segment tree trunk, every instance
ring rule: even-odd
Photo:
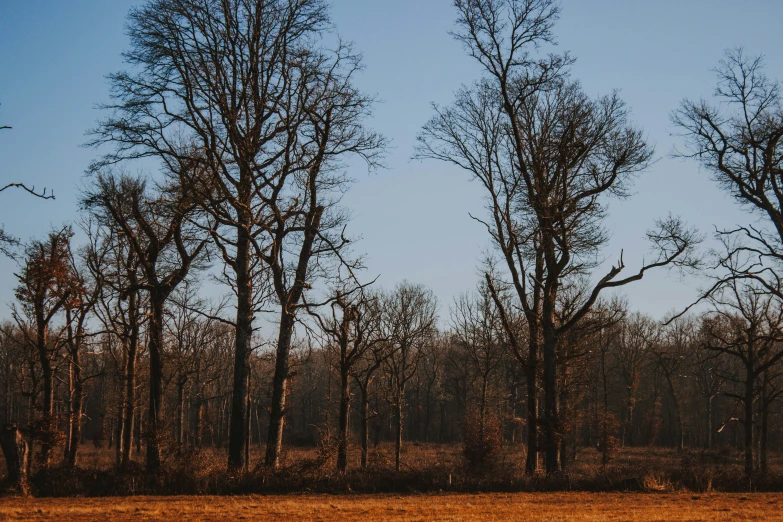
[[[559,452],[559,434],[557,377],[556,354],[556,347],[557,343],[554,320],[554,303],[545,298],[544,302],[543,341],[544,375],[545,415],[544,429],[545,433],[545,443],[546,469],[547,473],[554,473],[560,470]]]
[[[68,440],[66,441],[65,462],[67,466],[75,466],[82,434],[82,414],[84,394],[84,387],[81,374],[81,369],[80,348],[81,340],[71,338],[71,362],[69,365],[69,419]],[[81,336],[82,331],[77,331],[77,336]]]
[[[203,415],[203,402],[200,397],[195,399],[193,406],[195,411],[194,414],[193,439],[194,447],[199,448],[202,446]]]
[[[250,392],[250,384],[248,383],[248,390],[246,406],[247,416],[245,428],[245,456],[244,469],[246,473],[249,472],[250,448],[252,429],[252,402]],[[248,381],[250,376],[248,374]]]
[[[245,433],[244,426],[246,415],[247,390],[252,331],[252,324],[254,312],[252,302],[252,282],[250,277],[249,250],[249,242],[248,229],[240,223],[237,227],[237,250],[235,267],[237,290],[236,342],[233,383],[233,391],[231,401],[231,412],[229,434],[229,449],[228,466],[230,471],[241,471],[244,466],[244,457]]]
[[[54,373],[48,356],[44,347],[41,354],[43,397],[43,415],[41,429],[43,438],[40,450],[40,463],[43,469],[48,468],[51,460],[51,437],[55,428],[54,421]]]
[[[748,367],[746,370],[746,374],[744,408],[744,452],[745,460],[744,469],[746,476],[750,476],[753,471],[753,446],[754,442],[753,431],[753,393],[754,377],[752,368]]]
[[[136,452],[141,453],[142,434],[144,422],[143,418],[140,413],[137,412],[134,416],[134,421],[135,425],[133,426],[134,430],[134,436]]]
[[[126,469],[129,464],[132,452],[132,444],[134,436],[134,422],[136,413],[135,409],[136,403],[136,369],[139,335],[138,306],[138,292],[134,290],[129,294],[128,303],[130,329],[128,341],[125,374],[124,404],[122,409],[121,424],[121,440],[118,438],[118,445],[121,444],[119,465],[122,469]]]
[[[361,394],[361,408],[360,431],[361,455],[361,468],[366,470],[368,463],[369,421],[369,399],[368,386],[360,386]]]
[[[82,432],[81,420],[82,415],[84,391],[80,376],[77,375],[74,385],[73,398],[71,402],[70,426],[69,441],[66,456],[66,465],[73,467],[77,463],[78,451],[81,440]]]
[[[395,407],[396,411],[395,411],[397,419],[395,443],[395,470],[400,472],[401,466],[401,451],[403,439],[404,413],[404,383],[398,387],[398,395]]]
[[[8,482],[20,488],[25,492],[27,478],[28,464],[28,446],[22,435],[18,429],[16,424],[10,423],[6,423],[0,433],[0,444],[5,458]]]
[[[337,469],[341,472],[345,472],[347,465],[348,439],[349,435],[350,392],[348,368],[341,368],[341,391],[339,417],[339,438],[337,458]]]
[[[124,413],[125,398],[123,396],[120,402],[117,406],[117,411],[116,424],[111,431],[114,435],[113,435],[116,440],[115,449],[115,463],[118,468],[122,468],[122,440],[124,440],[124,423],[123,419]]]
[[[281,314],[280,328],[277,348],[275,370],[273,378],[272,400],[269,419],[269,430],[268,434],[265,461],[266,465],[276,469],[279,465],[279,461],[282,448],[282,443],[289,368],[289,354],[294,322],[294,316],[290,314],[284,305]]]
[[[68,394],[64,406],[67,413],[67,425],[66,430],[65,445],[63,453],[64,462],[68,466],[68,456],[70,452],[70,447],[73,424],[72,406],[74,394],[74,387],[73,362],[69,360],[68,371]],[[70,318],[66,317],[66,323],[70,324]]]
[[[761,422],[759,438],[759,468],[762,473],[767,473],[767,458],[768,436],[768,419],[769,415],[768,384],[768,377],[766,371],[764,377],[764,381],[761,392]]]
[[[713,418],[712,407],[713,399],[712,395],[708,395],[707,398],[706,422],[707,430],[706,445],[707,449],[712,449],[713,445]]]
[[[527,474],[535,474],[538,470],[538,396],[537,379],[538,353],[538,342],[529,342],[528,366],[526,374],[527,388],[527,453],[525,469]]]
[[[126,375],[125,384],[124,403],[122,411],[121,430],[121,453],[120,466],[125,469],[128,465],[131,457],[134,432],[134,428],[136,393],[136,369],[137,337],[132,337],[129,344],[128,357],[126,363]]]
[[[161,353],[164,343],[163,339],[164,329],[164,308],[165,296],[152,291],[150,297],[151,317],[149,347],[150,374],[149,379],[149,404],[147,426],[147,440],[146,467],[148,472],[157,472],[161,464],[161,451],[160,447],[161,437],[160,429],[162,404],[162,366]]]
[[[177,382],[177,406],[176,429],[176,440],[178,453],[181,453],[184,440],[184,421],[185,407],[184,388],[186,381],[182,376]]]

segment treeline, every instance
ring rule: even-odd
[[[529,411],[527,377],[514,353],[486,286],[458,298],[449,308],[448,329],[436,329],[436,299],[426,288],[405,282],[394,289],[336,298],[329,316],[315,318],[309,333],[293,350],[284,444],[334,450],[340,470],[348,466],[348,444],[356,448],[351,466],[367,467],[370,450],[382,442],[395,442],[398,467],[401,445],[410,442],[460,443],[470,466],[488,466],[505,445],[525,444],[532,437],[527,419],[542,413]],[[566,470],[581,447],[594,447],[607,465],[621,447],[745,448],[751,470],[766,470],[771,441],[779,444],[782,426],[778,408],[783,382],[783,314],[769,315],[771,302],[746,293],[743,305],[757,314],[710,313],[673,319],[668,325],[639,313],[628,313],[621,302],[613,321],[597,323],[566,343],[558,355],[564,363],[559,383],[563,428],[559,434],[561,466]],[[62,462],[75,465],[80,444],[112,450],[117,466],[127,466],[133,454],[146,447],[149,395],[149,332],[142,322],[135,347],[110,332],[81,332],[88,340],[74,363],[74,326],[63,322],[48,330],[52,380],[50,425],[45,425],[46,376],[27,333],[9,322],[3,328],[0,414],[7,422],[21,426],[47,452],[46,442],[62,451]],[[197,308],[195,290],[188,285],[175,293],[167,305],[162,360],[162,422],[159,442],[171,456],[200,448],[226,448],[229,441],[234,329]],[[275,360],[273,351],[261,347],[251,356],[245,434],[248,446],[266,444]],[[540,376],[532,385],[541,394]],[[750,365],[745,354],[756,352]],[[67,307],[62,315],[78,315]],[[756,339],[741,337],[752,330]]]
[[[81,220],[28,243],[21,254],[11,321],[3,325],[0,349],[5,424],[0,439],[12,483],[22,482],[32,469],[47,471],[56,461],[73,468],[85,442],[113,449],[118,470],[128,470],[134,453],[143,452],[146,472],[154,476],[166,460],[190,448],[225,447],[230,476],[251,471],[250,446],[264,446],[263,469],[278,470],[286,446],[318,445],[346,471],[351,443],[358,442],[361,467],[368,467],[373,445],[392,440],[399,472],[408,441],[460,442],[470,467],[489,468],[503,444],[523,444],[527,474],[568,470],[581,446],[598,447],[605,467],[622,446],[743,447],[746,475],[766,470],[770,443],[779,440],[780,359],[783,355],[783,289],[778,275],[783,253],[783,193],[780,188],[783,125],[778,83],[764,76],[762,59],[731,50],[718,68],[717,103],[683,101],[671,121],[685,136],[686,151],[726,190],[762,218],[755,225],[716,232],[718,248],[700,253],[701,235],[674,215],[659,219],[646,234],[651,249],[643,263],[629,273],[622,256],[608,268],[603,263],[608,202],[629,195],[633,179],[648,167],[655,155],[618,94],[589,97],[569,71],[574,58],[552,46],[559,7],[553,0],[456,0],[456,37],[481,66],[482,78],[458,90],[451,105],[434,107],[434,116],[422,127],[414,158],[445,161],[470,173],[487,204],[481,220],[492,243],[475,290],[440,308],[427,286],[406,282],[385,291],[375,284],[347,232],[349,212],[339,202],[351,183],[347,165],[359,158],[372,168],[382,165],[387,139],[366,126],[374,100],[353,85],[362,66],[358,52],[335,36],[324,0],[151,0],[129,12],[127,70],[109,75],[112,98],[89,141],[101,154],[90,166],[80,201]],[[705,274],[706,288],[694,303],[673,303],[679,313],[661,321],[632,313],[616,291],[659,269]],[[223,285],[228,297],[219,303],[206,300],[200,279]],[[155,175],[133,174],[152,162],[161,169]],[[75,228],[87,239],[74,245]]]

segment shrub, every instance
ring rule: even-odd
[[[485,414],[483,421],[478,411],[472,410],[466,415],[465,432],[463,443],[463,453],[469,469],[473,471],[490,471],[497,466],[502,442],[501,424],[497,416],[489,413]]]

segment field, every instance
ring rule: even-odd
[[[222,521],[236,519],[311,520],[369,521],[390,520],[565,520],[576,518],[589,521],[610,520],[668,521],[683,520],[783,520],[783,494],[702,494],[542,493],[519,493],[515,494],[465,494],[346,496],[316,495],[212,497],[208,496],[42,499],[0,499],[0,520],[41,520],[56,519],[77,521],[190,520]]]

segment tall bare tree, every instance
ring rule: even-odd
[[[128,245],[137,258],[143,274],[138,283],[138,288],[147,292],[149,296],[150,319],[148,327],[150,375],[149,404],[147,424],[147,452],[146,463],[148,471],[155,471],[160,468],[161,410],[162,406],[163,364],[161,356],[164,346],[165,303],[174,290],[186,277],[204,251],[209,237],[192,224],[196,203],[187,187],[177,184],[163,187],[158,194],[150,193],[144,180],[127,176],[117,176],[97,174],[95,188],[84,196],[83,204],[108,226],[114,228],[128,239]]]
[[[547,472],[557,471],[561,463],[558,456],[561,427],[558,412],[558,380],[557,341],[587,315],[603,291],[637,281],[650,269],[667,265],[690,266],[695,261],[690,252],[698,237],[677,218],[662,219],[647,235],[657,251],[653,262],[645,264],[633,275],[617,278],[625,267],[622,254],[618,262],[604,273],[568,316],[558,322],[557,303],[565,279],[594,272],[596,256],[609,237],[602,224],[607,214],[607,199],[625,196],[632,178],[648,166],[652,153],[641,132],[629,123],[627,109],[616,93],[591,100],[568,74],[569,56],[553,54],[538,59],[530,53],[541,44],[553,41],[552,27],[558,16],[558,5],[552,0],[454,0],[458,14],[456,38],[463,43],[468,53],[481,64],[485,78],[458,92],[454,104],[446,108],[435,107],[436,114],[425,126],[420,137],[419,156],[445,160],[465,169],[482,182],[489,197],[492,216],[486,226],[503,253],[522,302],[529,303],[529,292],[522,285],[523,278],[530,279],[540,299],[536,322],[540,322],[545,408],[544,424]],[[541,278],[531,278],[537,255],[542,256]],[[527,256],[519,245],[526,243],[530,246]]]
[[[295,311],[313,275],[311,263],[346,243],[323,232],[340,220],[329,212],[332,203],[325,194],[341,186],[336,160],[345,153],[358,153],[372,162],[381,138],[364,130],[359,120],[367,113],[371,100],[352,87],[351,78],[359,66],[358,56],[341,43],[333,52],[324,49],[323,40],[329,25],[327,3],[322,0],[152,0],[129,14],[131,48],[124,56],[135,71],[111,76],[116,103],[108,107],[113,113],[97,129],[94,143],[114,143],[115,150],[102,159],[102,164],[149,155],[174,164],[196,152],[200,160],[198,197],[219,225],[210,231],[227,267],[227,276],[237,296],[235,361],[228,466],[235,471],[243,469],[248,372],[254,317],[270,276],[281,311],[267,464],[276,465],[279,457],[287,381],[288,358]]]

